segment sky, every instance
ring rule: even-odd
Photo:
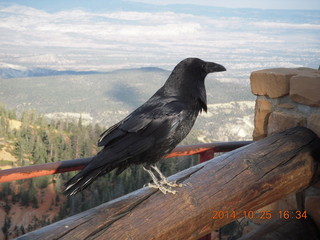
[[[158,5],[179,4],[188,4],[210,6],[222,7],[231,8],[249,8],[272,9],[300,9],[298,10],[307,9],[320,10],[320,1],[318,0],[278,0],[218,0],[199,0],[195,1],[191,0],[160,0],[162,1],[154,0],[109,0],[108,2],[122,2],[126,3],[131,2],[136,2],[152,4]],[[61,1],[66,7],[69,3],[74,6],[78,4],[82,5],[91,6],[94,8],[97,6],[96,11],[102,5],[100,4],[108,1],[100,0],[93,0],[89,1],[79,0],[78,1],[72,0],[65,1],[57,0],[52,5],[52,1],[30,0],[11,0],[7,1],[2,2],[8,2],[31,6],[41,6],[47,9],[55,9],[56,5],[60,5]]]
[[[232,8],[249,8],[272,9],[315,9],[320,9],[320,0],[303,0],[305,1],[297,0],[266,0],[263,1],[253,0],[202,0],[196,0],[196,4],[201,5]],[[136,2],[142,2],[156,4],[194,4],[195,2],[194,0],[164,0],[160,1],[156,0],[136,0]],[[135,0],[130,0],[133,1]]]
[[[312,8],[320,2],[311,0],[299,1],[294,0],[273,2],[273,0],[266,1],[235,1],[238,5],[228,0],[214,2],[225,7],[229,6],[236,9],[228,8],[223,9],[198,5],[161,6],[132,1],[96,0],[93,5],[88,1],[68,0],[70,1],[58,0],[51,6],[49,1],[16,0],[7,2],[0,2],[0,68],[11,68],[23,70],[30,68],[46,68],[55,70],[108,71],[124,68],[149,67],[159,67],[170,70],[180,61],[187,57],[198,57],[205,60],[218,62],[226,66],[228,71],[224,76],[224,81],[237,81],[248,80],[251,71],[264,68],[283,67],[309,67],[318,68],[320,61],[320,11],[305,11],[246,9],[237,9],[236,6],[253,7],[258,2],[257,7],[274,8],[282,8],[286,2],[289,8],[298,8],[302,1],[304,8]],[[209,4],[208,1],[198,0],[196,4]],[[150,4],[156,1],[144,0]]]

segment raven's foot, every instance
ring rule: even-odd
[[[163,184],[164,184],[170,187],[182,187],[183,185],[184,184],[180,184],[175,181],[171,182],[166,178],[164,178],[166,177],[162,178],[160,182]]]
[[[151,188],[159,189],[162,193],[166,194],[167,192],[170,193],[175,194],[178,192],[174,190],[172,190],[170,186],[168,187],[167,187],[163,184],[158,182],[156,183],[150,183],[149,182],[148,187]]]
[[[172,190],[172,187],[182,187],[182,184],[178,184],[175,182],[170,182],[160,171],[156,166],[152,166],[152,168],[156,170],[160,176],[161,179],[159,181],[150,169],[145,169],[147,168],[143,167],[144,170],[148,172],[151,177],[153,181],[153,183],[150,183],[148,184],[149,188],[153,188],[158,189],[163,193],[166,194],[167,192],[169,193],[176,194],[177,192],[178,191]]]
[[[183,185],[184,184],[179,184],[175,182],[177,181],[171,182],[162,174],[162,172],[156,167],[158,166],[154,165],[150,167],[152,167],[152,168],[156,170],[156,171],[159,175],[161,179],[161,181],[160,182],[164,184],[169,186],[170,187],[182,187]]]

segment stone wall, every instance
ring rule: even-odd
[[[251,87],[253,94],[257,95],[255,114],[253,139],[256,140],[263,138],[268,135],[277,132],[296,126],[304,126],[309,128],[320,136],[320,71],[308,68],[298,68],[292,69],[279,68],[275,69],[269,69],[252,72],[250,77],[251,83]]]
[[[286,129],[297,126],[302,126],[310,128],[320,137],[320,71],[309,68],[296,68],[292,69],[282,68],[255,71],[250,75],[251,87],[253,94],[257,95],[255,111],[253,139],[258,140],[276,132],[280,132]],[[278,202],[266,207],[269,210],[287,210],[303,208],[317,223],[320,231],[320,181],[302,193],[292,195]]]

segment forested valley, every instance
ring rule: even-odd
[[[143,170],[141,166],[132,166],[117,177],[114,171],[96,181],[88,188],[75,196],[67,197],[63,195],[64,183],[77,173],[72,172],[4,183],[0,184],[0,222],[2,226],[0,238],[10,239],[43,226],[83,211],[140,188],[146,183],[150,181],[150,177]],[[8,109],[0,103],[0,169],[52,162],[94,156],[99,150],[96,144],[100,134],[106,129],[97,124],[83,124],[81,116],[77,121],[48,119],[32,110],[28,110],[21,113]],[[159,162],[159,168],[168,176],[191,166],[197,163],[197,156],[188,157],[164,159]],[[196,143],[196,138],[189,137],[183,143],[184,145]]]

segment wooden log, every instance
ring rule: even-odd
[[[253,211],[257,210],[292,193],[299,191],[309,186],[319,175],[318,164],[314,160],[320,157],[320,140],[312,131],[302,127],[297,127],[278,134],[273,135],[183,171],[169,178],[185,184],[182,188],[177,189],[178,193],[174,195],[170,194],[165,195],[156,190],[143,188],[127,195],[86,211],[22,236],[18,239],[153,239],[197,239],[222,226]]]

